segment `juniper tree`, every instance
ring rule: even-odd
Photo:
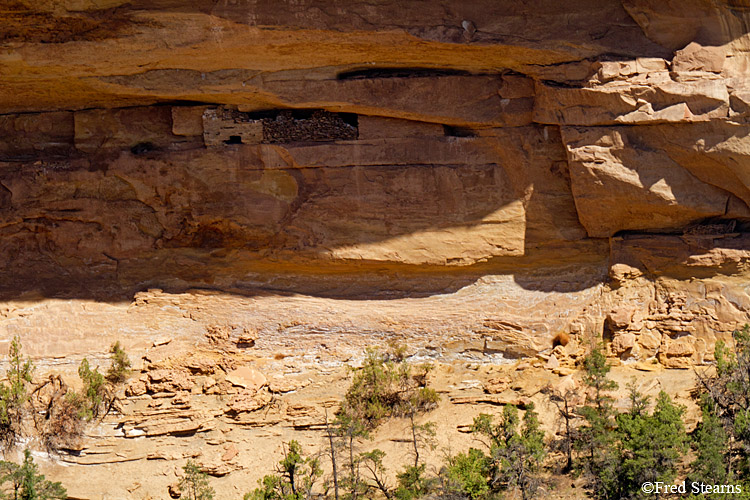
[[[426,387],[426,374],[429,370],[429,366],[422,366],[417,374],[412,373],[412,366],[405,360],[403,347],[395,347],[384,353],[376,349],[368,349],[362,367],[355,370],[352,382],[345,396],[341,412],[361,422],[368,430],[372,430],[385,418],[407,416],[411,413],[418,413],[430,410],[439,401],[439,397],[435,391]]]
[[[468,498],[472,500],[480,500],[488,496],[490,492],[490,483],[492,468],[492,460],[480,450],[475,448],[470,448],[467,452],[447,457],[447,464],[441,471],[440,477],[442,485],[442,498]]]
[[[583,381],[589,389],[585,405],[578,410],[585,423],[579,427],[579,436],[576,443],[581,459],[580,467],[586,476],[595,497],[604,499],[613,498],[618,490],[618,475],[619,457],[614,446],[617,438],[615,430],[615,411],[612,404],[614,399],[608,393],[618,388],[617,383],[607,378],[610,368],[601,346],[594,346],[584,360],[585,371]]]
[[[663,391],[658,395],[653,413],[649,415],[646,410],[649,398],[643,396],[631,385],[631,411],[617,415],[620,460],[617,498],[647,498],[640,488],[645,482],[670,484],[676,476],[678,463],[686,449],[687,437],[685,433],[682,418],[684,408],[673,403],[668,395]]]
[[[398,486],[394,495],[398,500],[412,500],[420,498],[428,494],[435,487],[435,480],[427,477],[425,464],[421,464],[417,466],[409,465],[405,466],[402,472],[397,474]]]
[[[33,461],[30,450],[26,449],[24,453],[24,459],[21,465],[10,462],[0,462],[0,498],[11,498],[15,500],[62,500],[67,499],[67,492],[59,482],[52,482],[45,479],[44,475],[40,474],[37,466]]]
[[[360,472],[365,458],[371,477],[373,472],[382,473],[382,456],[373,462],[374,455],[368,457],[356,452],[356,444],[367,437],[384,419],[392,417],[405,417],[409,419],[412,450],[414,465],[407,466],[398,476],[399,486],[394,494],[400,498],[411,498],[415,495],[424,493],[428,481],[425,476],[425,467],[420,462],[420,450],[425,446],[431,446],[434,429],[433,423],[418,424],[417,416],[434,408],[439,400],[439,396],[433,389],[426,387],[430,365],[414,367],[407,362],[404,347],[392,346],[389,351],[384,352],[374,349],[368,349],[361,368],[354,370],[353,379],[332,427],[346,455],[344,459],[348,471],[342,476],[334,469],[334,486],[336,495],[341,486],[347,488],[347,498],[356,499],[366,492],[368,487]],[[329,447],[333,464],[339,465],[341,455],[336,452],[337,447],[329,434]],[[378,479],[373,478],[381,491],[384,484],[381,474]]]
[[[126,353],[118,340],[110,347],[110,354],[111,364],[106,373],[106,378],[109,383],[115,385],[125,382],[130,373],[131,363]]]
[[[31,383],[34,368],[30,359],[23,359],[21,352],[22,348],[19,336],[15,336],[11,342],[9,352],[9,367],[7,371],[8,383],[0,382],[0,436],[7,445],[12,445],[16,436],[20,431],[23,418],[25,405],[28,400],[27,383]]]
[[[706,484],[729,484],[727,458],[726,451],[728,447],[728,437],[716,412],[716,407],[714,402],[708,395],[704,394],[701,399],[702,419],[694,434],[694,441],[696,453],[696,460],[691,464],[692,478]]]
[[[284,458],[277,464],[276,474],[264,476],[258,483],[260,487],[244,496],[244,500],[308,500],[313,497],[312,491],[315,484],[322,474],[317,457],[304,457],[300,444],[296,440],[292,440],[284,450]]]
[[[725,432],[727,445],[724,455],[724,464],[726,468],[726,477],[738,481],[750,481],[750,325],[745,325],[743,329],[733,332],[733,344],[731,348],[722,341],[718,341],[715,346],[715,373],[711,375],[704,373],[697,373],[698,379],[710,398],[709,415],[715,416]],[[718,460],[712,450],[713,474],[717,474]],[[715,427],[716,422],[710,417],[711,432],[715,434],[714,439],[720,435]]]
[[[491,490],[498,491],[515,488],[519,489],[524,500],[532,497],[538,485],[538,472],[546,452],[544,442],[544,434],[540,427],[537,415],[533,404],[529,404],[523,418],[523,424],[519,432],[520,419],[518,415],[518,409],[513,405],[505,405],[499,424],[494,424],[490,415],[482,414],[475,418],[472,431],[484,437],[490,452],[489,459],[489,486]]]
[[[187,500],[212,500],[214,496],[215,492],[208,482],[208,477],[195,462],[189,459],[184,467],[183,465],[183,475],[180,480],[180,489]]]

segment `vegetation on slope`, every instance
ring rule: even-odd
[[[319,497],[354,499],[380,497],[390,500],[411,500],[422,498],[489,500],[511,493],[522,499],[536,498],[549,473],[555,469],[584,480],[589,497],[603,500],[648,498],[642,487],[644,483],[672,485],[685,478],[688,495],[701,488],[701,495],[714,493],[718,485],[727,485],[715,498],[740,498],[749,491],[750,401],[750,328],[735,332],[733,348],[717,342],[715,374],[703,373],[700,378],[707,392],[702,398],[703,420],[692,436],[687,435],[683,423],[684,409],[662,391],[654,400],[639,392],[634,382],[628,385],[628,408],[623,412],[616,411],[612,394],[618,385],[608,377],[610,369],[602,346],[593,346],[583,363],[584,403],[577,407],[570,396],[551,393],[566,423],[561,447],[543,435],[533,403],[521,408],[507,404],[499,416],[482,414],[475,419],[472,432],[484,446],[445,456],[440,471],[428,472],[423,457],[430,451],[430,423],[418,425],[413,416],[426,412],[438,402],[437,394],[426,386],[427,367],[411,367],[401,353],[369,351],[361,369],[356,370],[339,412],[326,428],[325,446],[306,457],[297,441],[290,444],[277,472],[260,480],[261,487],[246,495],[247,500],[302,500]],[[398,483],[389,486],[381,449],[365,450],[370,433],[387,418],[410,417],[414,461],[395,474]],[[332,477],[324,482],[318,464],[322,456],[331,460]],[[304,474],[291,473],[289,463],[304,467]],[[303,476],[305,487],[291,486]],[[565,453],[548,453],[561,448]]]
[[[479,414],[470,430],[483,446],[444,456],[439,470],[427,470],[425,458],[434,451],[434,424],[421,418],[437,406],[440,397],[427,383],[430,366],[409,364],[402,349],[368,351],[361,367],[352,371],[352,380],[338,411],[327,420],[321,448],[310,452],[293,440],[284,445],[284,455],[273,473],[259,481],[259,487],[245,495],[245,500],[308,500],[314,498],[412,500],[423,498],[493,500],[510,493],[522,499],[536,498],[550,471],[557,470],[584,480],[589,497],[603,500],[648,498],[643,484],[687,484],[687,494],[720,498],[750,498],[750,326],[734,333],[731,345],[717,341],[715,352],[716,368],[698,374],[704,393],[701,397],[702,421],[690,437],[686,434],[683,422],[684,409],[662,391],[653,401],[629,383],[627,410],[616,411],[612,394],[618,385],[609,378],[610,367],[601,346],[593,346],[582,365],[586,398],[578,407],[568,395],[550,394],[566,424],[561,443],[546,439],[533,404],[505,406],[499,415]],[[11,344],[7,382],[0,383],[0,426],[7,450],[24,433],[24,417],[40,396],[40,389],[58,380],[56,395],[48,399],[47,415],[56,426],[44,428],[69,439],[84,423],[111,407],[115,384],[124,382],[129,372],[129,360],[118,343],[111,348],[112,361],[105,377],[84,358],[78,371],[84,387],[80,394],[70,391],[61,379],[50,379],[32,388],[33,363],[23,357],[18,337]],[[27,498],[63,498],[64,488],[39,476],[27,449],[23,465],[0,462],[0,497]],[[390,418],[403,418],[408,422],[411,459],[398,471],[385,470],[383,450],[366,446],[373,431]],[[188,462],[179,485],[184,499],[211,500],[215,494],[199,464]],[[321,460],[331,461],[331,477],[324,477]]]

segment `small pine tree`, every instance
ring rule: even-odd
[[[88,360],[84,358],[79,366],[78,372],[79,376],[83,383],[83,391],[80,395],[70,390],[67,396],[70,403],[79,408],[79,418],[86,420],[90,420],[98,415],[106,397],[105,377],[97,369],[91,370]]]
[[[116,385],[125,382],[130,374],[131,363],[126,353],[118,340],[110,347],[110,353],[111,365],[107,371],[106,378],[109,383]]]
[[[0,498],[12,498],[16,500],[67,500],[67,493],[60,483],[46,480],[44,475],[38,473],[38,467],[34,463],[30,452],[27,448],[24,452],[24,461],[20,466],[11,462],[0,462]]]
[[[13,462],[5,461],[0,461],[0,498],[5,499],[17,499],[20,494],[22,480],[22,476],[19,465]]]
[[[532,497],[538,486],[539,480],[538,473],[546,453],[544,438],[533,404],[529,404],[523,418],[523,424],[519,432],[520,419],[515,405],[505,405],[500,423],[495,426],[490,415],[482,414],[475,418],[472,431],[483,436],[490,451],[490,485],[496,491],[518,488],[524,500]]]
[[[374,482],[374,487],[381,491],[385,497],[390,500],[394,497],[387,483],[386,476],[386,471],[383,465],[383,458],[385,457],[385,453],[379,449],[375,449],[371,451],[360,454],[360,462],[370,475],[370,479]]]
[[[579,427],[579,436],[575,444],[581,455],[581,468],[588,479],[588,483],[596,498],[605,499],[614,498],[619,489],[618,480],[619,457],[615,445],[617,437],[615,431],[615,411],[613,407],[613,399],[608,393],[618,388],[617,383],[607,378],[610,368],[601,346],[594,346],[589,354],[584,360],[585,371],[583,381],[590,389],[585,405],[579,409],[579,413],[584,420],[584,424]]]
[[[314,457],[303,457],[301,445],[293,439],[285,450],[284,458],[278,464],[275,475],[267,475],[258,481],[260,487],[249,493],[245,494],[244,500],[309,500],[313,495],[312,491],[317,481],[322,474],[318,459]]]
[[[409,415],[410,421],[412,452],[414,459],[414,464],[405,466],[402,472],[397,474],[398,486],[395,492],[395,497],[401,500],[410,500],[424,496],[434,489],[436,485],[435,478],[431,478],[427,477],[425,464],[420,464],[420,450],[426,446],[433,450],[435,446],[435,425],[432,421],[422,424],[417,424],[415,420],[415,414],[413,410]]]
[[[502,482],[506,483],[509,488],[519,488],[523,499],[526,500],[532,497],[538,486],[538,479],[537,474],[545,454],[544,434],[541,430],[536,412],[533,404],[529,404],[523,418],[523,425],[520,433],[517,433],[515,428],[517,424],[513,424],[513,429],[507,429],[506,431],[510,437],[505,443],[505,447],[497,449],[496,454],[501,458],[501,468],[499,476]],[[518,421],[517,417],[505,418],[506,422]],[[505,405],[512,410],[516,408],[511,405]]]
[[[24,452],[24,462],[20,468],[21,484],[19,499],[26,500],[67,499],[67,492],[59,482],[52,482],[45,479],[44,475],[38,473],[38,467],[34,463],[30,452],[27,448]]]
[[[589,355],[584,358],[584,365],[585,371],[583,380],[586,385],[594,390],[594,395],[587,400],[594,405],[599,412],[611,407],[612,397],[605,393],[618,389],[618,384],[608,378],[608,374],[611,369],[601,346],[594,346]]]
[[[21,353],[22,349],[20,339],[17,335],[11,342],[9,352],[9,368],[7,372],[8,384],[0,382],[0,435],[7,445],[12,445],[16,436],[20,431],[25,405],[28,400],[28,395],[26,384],[31,382],[34,369],[31,359],[24,360]]]
[[[716,412],[715,404],[711,398],[704,394],[701,400],[702,420],[695,432],[694,437],[696,453],[696,458],[691,466],[693,478],[706,484],[728,484],[728,469],[727,458],[725,453],[728,447],[728,440],[727,435]]]
[[[348,490],[345,496],[348,500],[355,500],[366,493],[368,488],[366,483],[362,478],[360,472],[361,458],[357,448],[358,441],[369,437],[368,429],[362,421],[345,412],[340,412],[336,417],[334,424],[339,440],[342,442],[347,473],[342,476],[342,486]]]
[[[491,460],[482,451],[475,448],[470,448],[467,453],[461,453],[457,455],[448,457],[446,466],[441,472],[440,478],[442,482],[443,497],[467,497],[472,500],[480,500],[488,496],[490,489],[490,475],[492,468]]]
[[[641,485],[646,482],[670,484],[676,476],[678,462],[685,451],[687,438],[682,421],[684,408],[673,404],[670,397],[663,391],[659,394],[652,416],[647,414],[646,407],[648,399],[631,387],[631,411],[617,415],[621,460],[618,498],[648,498],[641,490]]]
[[[368,349],[362,367],[354,371],[353,379],[333,425],[327,425],[328,447],[333,469],[334,495],[338,499],[340,486],[345,488],[347,500],[355,500],[366,494],[369,487],[368,482],[360,473],[363,466],[370,472],[377,486],[386,496],[390,494],[383,480],[382,457],[356,453],[357,445],[387,417],[408,417],[411,425],[411,440],[414,458],[414,466],[406,467],[399,482],[402,495],[412,495],[425,483],[424,467],[420,467],[420,449],[426,445],[431,447],[434,434],[434,423],[416,424],[417,415],[435,407],[439,400],[437,392],[426,386],[430,365],[417,366],[416,373],[412,373],[412,367],[406,360],[404,347],[392,346],[386,354],[375,349]],[[338,465],[346,465],[347,472],[339,477]]]
[[[209,484],[208,477],[195,462],[189,459],[184,467],[183,465],[183,475],[179,483],[181,491],[187,500],[213,500],[215,491]]]

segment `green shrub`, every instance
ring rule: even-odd
[[[208,477],[195,462],[189,459],[184,467],[183,465],[183,476],[181,477],[179,485],[182,492],[182,496],[187,500],[213,500],[215,492],[208,482]]]
[[[125,351],[123,350],[119,341],[116,341],[110,348],[111,358],[111,365],[107,371],[106,378],[108,382],[114,385],[124,383],[130,374],[131,363]]]
[[[429,493],[435,486],[434,481],[427,478],[425,473],[426,467],[424,463],[415,467],[410,465],[405,467],[403,472],[397,474],[398,487],[395,492],[395,497],[399,500],[413,500],[421,497]]]
[[[447,465],[443,470],[441,475],[447,495],[443,496],[456,496],[467,497],[473,500],[479,500],[487,497],[490,491],[489,482],[491,478],[492,465],[491,460],[480,450],[471,447],[468,452],[449,457]]]
[[[489,449],[490,483],[495,491],[518,488],[524,500],[532,497],[538,486],[539,480],[538,473],[546,453],[544,438],[533,404],[529,404],[523,418],[523,423],[519,431],[520,420],[518,414],[518,409],[513,405],[505,405],[499,424],[494,424],[492,416],[483,413],[475,418],[472,431],[484,437],[485,443]]]
[[[260,487],[249,493],[245,494],[244,500],[308,500],[313,497],[312,490],[316,482],[322,474],[317,457],[304,457],[300,444],[295,440],[291,440],[285,452],[284,458],[279,462],[274,475],[267,475],[258,481]]]
[[[701,399],[702,419],[694,434],[696,453],[696,458],[691,467],[694,478],[706,484],[729,484],[729,469],[727,461],[728,436],[719,419],[715,403],[708,395],[704,394]]]
[[[7,371],[8,383],[0,382],[0,437],[8,447],[13,444],[17,435],[20,431],[26,403],[28,399],[27,384],[31,382],[34,369],[31,359],[24,360],[21,353],[22,348],[20,338],[16,335],[10,344],[9,357],[9,367]]]
[[[88,360],[84,358],[79,366],[78,372],[79,376],[83,383],[83,390],[80,395],[74,391],[69,391],[66,397],[69,404],[78,409],[78,417],[84,420],[90,420],[98,415],[107,396],[107,391],[104,377],[97,369],[91,370]]]
[[[657,398],[656,405],[650,416],[645,409],[648,398],[643,397],[631,386],[631,411],[617,415],[617,432],[619,439],[619,462],[618,480],[619,490],[613,498],[649,498],[641,490],[641,485],[646,482],[671,484],[677,474],[677,463],[686,449],[687,437],[684,430],[682,419],[684,408],[673,404],[668,395],[662,391]]]
[[[404,347],[394,347],[390,353],[383,353],[375,349],[368,349],[362,367],[355,371],[352,382],[345,396],[341,411],[362,422],[369,429],[373,429],[385,418],[396,416],[404,416],[429,410],[435,406],[439,400],[438,394],[432,389],[423,386],[426,382],[426,375],[430,368],[426,365],[420,366],[416,376],[412,376],[412,366],[404,359]]]
[[[30,452],[27,448],[24,452],[24,461],[20,466],[11,462],[0,462],[0,497],[18,500],[64,500],[68,498],[66,491],[59,482],[53,482],[46,480],[44,475],[38,473],[38,467],[34,463]]]

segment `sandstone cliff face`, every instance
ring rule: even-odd
[[[451,293],[483,277],[512,277],[517,289],[509,295],[524,303],[537,293],[590,292],[589,310],[554,328],[601,336],[612,289],[643,282],[602,278],[621,263],[659,289],[662,279],[722,279],[742,275],[746,261],[742,233],[750,216],[750,176],[748,169],[747,13],[743,4],[694,4],[680,10],[644,2],[578,2],[574,4],[472,2],[468,5],[353,4],[344,9],[316,1],[277,6],[261,2],[125,3],[116,2],[8,3],[0,79],[3,139],[0,143],[3,285],[11,299],[21,292],[124,299],[147,286],[170,287],[177,291],[193,286],[250,291],[267,288],[334,297],[402,297]],[[559,312],[553,307],[517,321],[517,328],[541,349],[550,330],[536,331],[531,325]],[[513,312],[501,292],[482,321]],[[747,318],[739,302],[719,330],[727,333]],[[580,275],[571,281],[558,275],[577,267]],[[675,333],[655,327],[654,335]],[[701,261],[701,276],[692,270]]]
[[[7,335],[19,334],[42,366],[70,369],[84,355],[101,356],[114,338],[145,359],[144,370],[190,351],[217,327],[254,331],[257,360],[296,346],[300,357],[321,355],[331,362],[344,362],[370,343],[390,338],[460,356],[478,349],[508,358],[547,352],[556,333],[571,333],[576,347],[594,338],[607,339],[611,354],[630,361],[654,359],[668,367],[686,367],[710,360],[714,342],[750,319],[749,261],[750,195],[750,4],[742,0],[667,2],[644,0],[497,2],[329,2],[71,0],[39,2],[0,1],[5,27],[0,35],[0,289],[0,326]],[[198,431],[208,417],[196,413],[185,426],[174,433]],[[163,355],[153,340],[172,339]],[[265,405],[247,397],[237,405]],[[143,387],[159,381],[144,374]]]

